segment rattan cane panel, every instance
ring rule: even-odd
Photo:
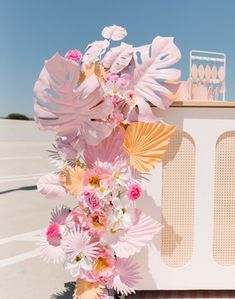
[[[195,145],[191,136],[183,131],[176,131],[172,138],[163,162],[163,187],[161,208],[162,210],[162,222],[164,226],[161,235],[161,255],[164,263],[171,267],[180,267],[186,264],[191,258],[193,250],[193,236],[194,214],[195,175]]]
[[[220,265],[227,266],[235,265],[235,131],[231,131],[222,134],[217,141],[216,146],[216,154],[215,177],[215,194],[214,217],[214,226],[213,255],[215,261]]]

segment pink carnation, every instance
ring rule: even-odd
[[[141,189],[140,185],[136,184],[130,184],[128,187],[128,196],[130,200],[135,201],[140,197],[142,189],[141,191]]]
[[[61,234],[59,229],[59,225],[56,223],[52,224],[51,224],[47,230],[46,233],[48,243],[53,246],[59,246],[61,241]]]
[[[69,60],[74,60],[72,61],[78,62],[82,60],[82,56],[81,52],[76,49],[72,50],[70,50],[65,54],[65,58]]]

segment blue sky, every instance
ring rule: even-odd
[[[92,0],[77,1],[55,0],[13,0],[0,0],[0,116],[4,116],[11,112],[17,112],[32,116],[33,112],[32,98],[33,94],[33,86],[43,65],[44,60],[49,58],[57,51],[64,55],[67,50],[75,48],[82,50],[88,43],[101,38],[100,32],[104,26],[115,24],[128,28],[128,35],[125,42],[137,45],[150,43],[154,37],[158,35],[175,37],[175,41],[182,53],[182,59],[178,66],[182,71],[182,79],[188,79],[188,72],[189,50],[194,49],[222,52],[227,53],[227,91],[226,96],[227,100],[235,100],[235,0],[196,0],[174,0],[170,1],[158,0],[121,0],[113,1],[102,0],[98,1]]]

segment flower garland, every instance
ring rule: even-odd
[[[151,104],[165,110],[172,103],[172,97],[178,86],[181,71],[168,67],[180,60],[180,52],[174,43],[172,38],[156,37],[150,45],[135,47],[125,43],[110,49],[110,42],[122,40],[127,34],[126,29],[113,25],[102,30],[103,40],[96,41],[88,45],[83,54],[77,50],[69,50],[63,58],[58,53],[46,61],[34,88],[35,95],[34,104],[36,122],[40,128],[55,131],[57,140],[48,156],[59,170],[40,178],[38,182],[38,191],[48,198],[65,197],[68,193],[76,198],[77,206],[71,209],[63,205],[52,210],[49,227],[42,233],[39,243],[40,256],[46,261],[56,263],[61,262],[77,282],[73,298],[82,299],[110,299],[106,288],[112,288],[121,295],[127,295],[135,292],[140,278],[139,268],[132,256],[141,250],[162,228],[161,224],[143,213],[135,204],[141,197],[141,182],[145,177],[163,157],[175,126],[163,123],[152,112]]]

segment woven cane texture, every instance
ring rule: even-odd
[[[220,265],[227,266],[235,265],[235,131],[231,131],[222,134],[217,141],[216,146],[216,154],[215,177],[215,195],[214,218],[214,226],[213,255],[215,261]]]
[[[162,210],[162,222],[164,226],[161,235],[161,255],[164,263],[171,267],[180,267],[186,264],[191,258],[193,250],[193,236],[194,214],[195,173],[195,145],[191,136],[183,131],[176,131],[171,140],[167,152],[163,161],[163,187],[161,208]]]

